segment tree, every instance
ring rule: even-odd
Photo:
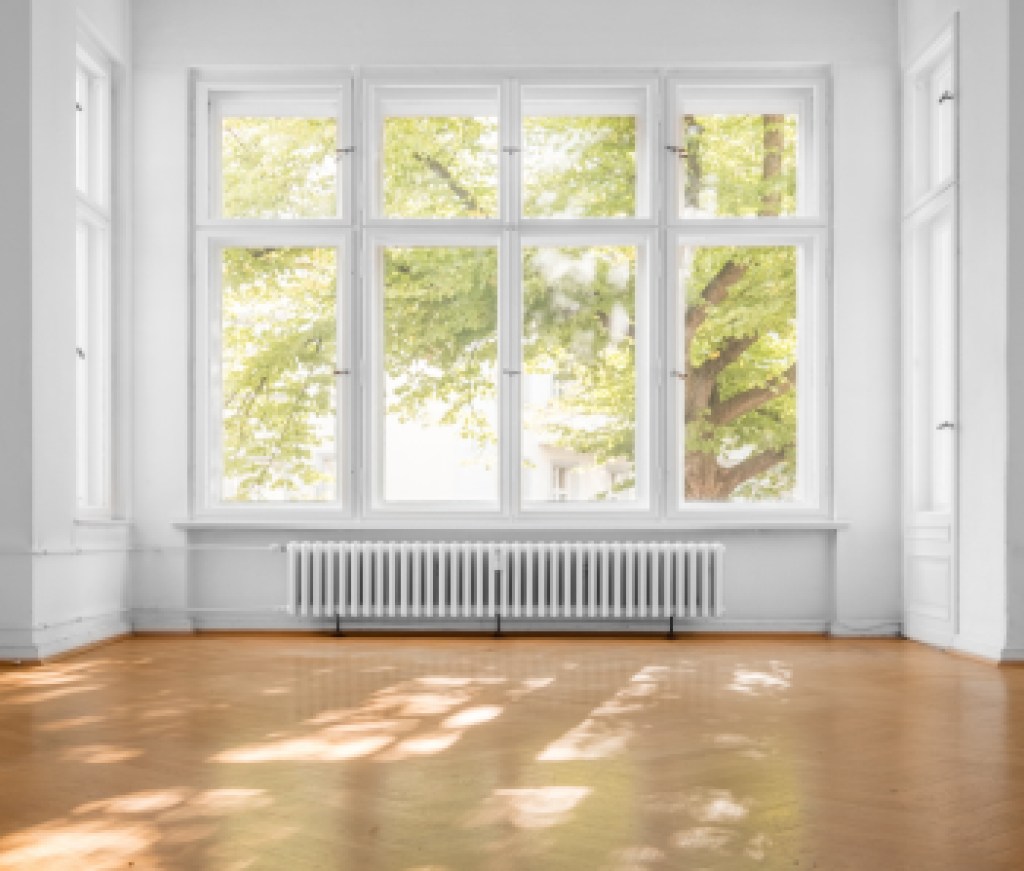
[[[685,361],[685,494],[691,500],[785,498],[795,481],[796,403],[796,256],[793,247],[691,246],[682,252],[686,310],[681,328]],[[333,388],[335,269],[327,249],[285,248],[226,250],[223,285],[234,312],[224,326],[224,475],[235,483],[238,498],[315,498],[327,475],[313,467],[313,451],[332,443]],[[601,463],[634,461],[636,420],[635,248],[599,244],[575,247],[534,245],[525,249],[522,270],[524,371],[549,374],[560,383],[555,409],[542,423],[556,444]],[[441,408],[438,422],[458,427],[464,438],[490,443],[497,439],[493,417],[481,410],[496,400],[498,252],[487,246],[388,247],[383,257],[384,351],[389,411],[408,420]],[[387,117],[384,128],[381,203],[388,216],[483,217],[498,214],[498,128],[493,117]],[[611,217],[635,213],[637,183],[635,119],[627,116],[525,118],[523,212],[530,216]],[[795,199],[796,129],[791,116],[684,117],[684,209],[733,216],[791,214]],[[322,119],[239,119],[223,138],[226,215],[323,214],[332,208],[334,125]]]

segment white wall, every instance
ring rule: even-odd
[[[1008,0],[903,0],[901,7],[901,51],[905,63],[910,63],[959,12],[960,42],[960,196],[961,249],[960,456],[959,628],[953,646],[994,659],[1007,656],[1007,579],[1015,577],[1007,560],[1020,538],[1021,515],[1007,517],[1008,498],[1013,502],[1014,487],[1007,488],[1007,464],[1013,454],[1008,443],[1008,371],[1021,370],[1008,359],[1008,336],[1012,336],[1008,263],[1019,264],[1019,253],[1010,254],[1007,219],[1009,199],[1009,79]]]
[[[4,366],[5,441],[2,461],[15,467],[4,471],[2,511],[4,556],[0,658],[39,658],[97,639],[128,631],[125,607],[128,554],[125,528],[119,526],[97,529],[76,524],[75,463],[75,50],[78,26],[76,4],[65,0],[35,0],[17,5],[10,20],[5,8],[4,37],[18,44],[1,51],[12,78],[4,74],[5,91],[12,93],[15,114],[27,103],[26,124],[4,125],[3,166],[24,180],[3,197],[5,218],[20,225],[3,236],[16,242],[20,252],[4,258],[6,273],[13,276],[11,319],[4,317],[4,353],[17,357]],[[127,53],[127,0],[94,0],[89,5],[101,18],[99,25],[117,19],[123,22],[117,33],[106,35],[98,26],[95,31],[104,43]],[[26,130],[30,156],[18,153],[20,132]],[[7,383],[8,371],[17,375],[16,383]],[[19,267],[27,256],[30,274]],[[9,580],[7,566],[18,567]]]
[[[1015,157],[1008,165],[1008,239],[1018,242],[1009,246],[1008,271],[1007,364],[1008,437],[1007,504],[1007,620],[1006,657],[1024,661],[1024,343],[1020,339],[1024,334],[1024,247],[1018,241],[1024,239],[1024,167],[1019,159],[1024,152],[1024,10],[1017,2],[1009,7],[1009,91],[1007,103],[1009,118],[1008,155]]]
[[[31,376],[32,261],[31,252],[32,226],[26,218],[31,212],[31,0],[10,0],[4,7],[4,25],[0,30],[0,77],[6,92],[3,134],[0,138],[0,219],[0,295],[4,302],[4,313],[0,320],[0,399],[4,408],[0,418],[0,538],[0,659],[7,655],[6,648],[21,643],[25,629],[31,624],[31,568],[28,553],[31,547],[32,487],[32,409]]]
[[[778,0],[774,2],[678,0],[527,0],[523,2],[298,0],[286,3],[233,0],[137,0],[133,5],[135,76],[135,311],[136,369],[134,412],[136,447],[134,502],[139,553],[134,569],[132,600],[138,627],[185,628],[193,617],[205,625],[269,625],[276,620],[263,612],[281,601],[281,562],[270,553],[232,548],[259,546],[302,534],[294,530],[185,532],[173,524],[188,516],[189,237],[188,232],[188,71],[191,66],[252,65],[344,66],[409,65],[679,66],[694,63],[816,63],[833,65],[835,96],[835,305],[838,328],[835,344],[836,508],[847,529],[722,533],[729,546],[729,621],[738,628],[835,629],[839,631],[895,631],[899,618],[897,105],[896,0]],[[235,608],[237,613],[187,611],[191,608]],[[376,534],[370,530],[353,530],[343,535]],[[188,544],[203,546],[187,556]]]

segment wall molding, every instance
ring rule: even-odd
[[[901,620],[892,618],[876,618],[874,619],[865,619],[833,621],[829,628],[829,633],[832,637],[841,638],[874,637],[886,638],[903,637],[903,625]]]
[[[118,611],[82,617],[56,624],[20,629],[0,630],[0,662],[35,663],[121,636],[130,635],[131,629],[126,612]]]

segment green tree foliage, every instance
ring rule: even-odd
[[[682,269],[687,308],[678,329],[684,345],[686,388],[685,491],[687,500],[785,499],[795,484],[796,412],[796,253],[793,247],[696,246],[684,249]],[[328,248],[229,249],[224,255],[224,473],[241,498],[322,498],[324,473],[315,471],[312,454],[325,446],[325,421],[333,414],[334,300],[337,267]],[[527,247],[522,264],[525,372],[555,375],[562,386],[543,424],[556,445],[602,462],[633,463],[636,432],[636,248],[602,244],[585,247]],[[426,417],[458,427],[464,438],[493,444],[497,377],[497,252],[493,247],[437,246],[391,247],[383,254],[385,375],[389,386],[388,412],[408,421]],[[399,117],[385,119],[380,194],[384,214],[399,217],[486,217],[498,214],[498,129],[495,117]],[[683,118],[683,210],[688,214],[739,216],[793,214],[796,206],[796,123],[783,115],[704,115]],[[632,117],[533,117],[524,119],[524,215],[556,217],[615,217],[635,214],[637,201],[636,126]],[[223,139],[224,214],[238,216],[333,214],[336,178],[327,169],[336,147],[335,126],[324,119],[241,119]]]
[[[336,329],[336,256],[334,248],[227,248],[222,253],[222,456],[224,483],[223,498],[234,501],[334,499],[336,483],[332,472],[316,463],[316,455],[330,456],[334,448]]]
[[[248,218],[328,217],[337,214],[337,124],[334,118],[229,116],[222,120],[221,211],[225,218]]]

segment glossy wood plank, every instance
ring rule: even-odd
[[[130,639],[36,668],[0,668],[0,868],[83,869],[552,869],[1018,869],[1024,866],[1024,669],[998,669],[905,642],[773,639],[374,639],[198,637]]]

